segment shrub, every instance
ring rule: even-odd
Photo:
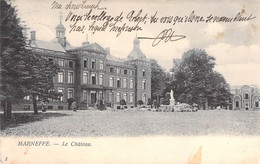
[[[68,108],[70,110],[71,110],[71,106],[72,104],[75,100],[73,98],[69,98],[68,100],[67,98]]]
[[[165,98],[163,104],[166,105],[170,105],[170,99],[171,97],[169,92],[168,92],[165,94]]]
[[[163,105],[164,103],[164,98],[161,98],[160,101],[160,105]]]
[[[152,107],[152,102],[150,98],[148,98],[148,100],[147,105],[151,105]]]
[[[123,98],[120,102],[120,105],[126,105],[126,102]]]
[[[138,100],[137,103],[139,105],[143,105],[144,104],[142,100]]]
[[[104,105],[103,100],[99,100],[98,103],[99,101],[97,108],[102,111],[102,110],[106,110],[107,109],[105,103]]]

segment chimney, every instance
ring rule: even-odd
[[[106,49],[105,47],[105,51],[107,52],[107,55],[110,55],[110,48],[108,47]]]
[[[31,41],[36,41],[36,32],[34,31],[29,32],[31,33]]]
[[[86,41],[82,43],[82,46],[85,46],[89,44],[88,37],[88,33],[86,36]]]

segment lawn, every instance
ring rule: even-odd
[[[136,136],[159,135],[166,135],[175,136],[186,135],[184,136],[197,135],[256,135],[260,134],[260,111],[233,111],[219,110],[190,112],[162,112],[140,111],[107,111],[85,110],[76,112],[70,111],[58,111],[59,117],[48,117],[47,119],[43,118],[32,122],[23,123],[23,124],[18,123],[19,126],[11,126],[1,131],[1,136],[63,136],[61,137],[68,136],[80,137],[89,136]]]

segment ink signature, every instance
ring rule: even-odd
[[[152,44],[153,47],[157,45],[162,41],[164,41],[166,44],[168,41],[172,42],[180,40],[186,38],[186,36],[182,35],[174,35],[175,31],[172,30],[172,28],[168,28],[170,29],[166,29],[161,32],[156,38],[146,37],[138,37],[138,39],[154,39],[153,43]]]

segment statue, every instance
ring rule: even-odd
[[[172,89],[170,95],[171,97],[170,102],[170,106],[174,106],[175,104],[175,100],[173,95],[174,93]]]
[[[174,99],[173,93],[174,94],[173,90],[172,89],[170,95],[172,100],[173,99]]]

